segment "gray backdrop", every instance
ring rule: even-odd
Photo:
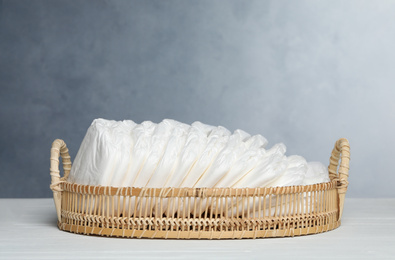
[[[282,141],[288,146],[287,154],[299,154],[310,160],[318,160],[327,164],[335,141],[342,136],[348,138],[352,148],[349,197],[395,197],[394,155],[395,97],[395,2],[377,1],[134,1],[50,1],[0,1],[0,197],[48,197],[52,194],[49,188],[49,152],[52,141],[57,138],[65,139],[74,158],[87,129],[94,118],[131,119],[139,123],[145,120],[159,122],[166,117],[189,123],[198,120],[208,124],[225,126],[231,130],[239,128],[253,134],[263,134],[269,141],[269,146]]]

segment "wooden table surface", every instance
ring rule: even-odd
[[[272,260],[283,259],[395,259],[395,199],[354,199],[346,198],[346,202],[341,226],[335,230],[320,234],[290,238],[277,238],[249,240],[163,240],[114,238],[80,235],[57,230],[54,204],[52,199],[0,199],[0,259],[150,259],[154,258],[169,259],[264,259],[269,256]]]

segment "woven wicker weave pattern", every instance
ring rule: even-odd
[[[58,216],[58,225],[61,230],[77,233],[107,236],[149,238],[197,238],[208,239],[278,237],[312,234],[331,230],[339,226],[347,185],[349,158],[349,145],[347,139],[340,139],[336,143],[331,156],[329,169],[331,182],[305,186],[297,186],[266,188],[155,188],[111,187],[80,185],[67,182],[67,178],[71,167],[70,157],[65,143],[61,140],[55,140],[51,150],[51,175],[52,181],[51,188],[54,192],[54,198]],[[59,153],[62,158],[64,170],[64,178],[59,177]],[[341,160],[338,175],[337,172],[339,159]]]

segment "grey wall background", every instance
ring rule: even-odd
[[[74,158],[87,129],[94,118],[145,120],[160,121],[166,117],[189,123],[198,120],[208,124],[225,126],[231,130],[239,128],[251,133],[264,135],[272,145],[283,141],[288,147],[287,154],[300,154],[308,160],[317,160],[327,163],[334,143],[339,137],[346,137],[350,140],[352,152],[349,197],[395,197],[394,183],[395,69],[395,1],[132,1],[0,1],[0,197],[50,197],[49,152],[53,139],[61,138],[66,141]]]

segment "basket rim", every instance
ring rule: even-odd
[[[167,197],[226,197],[235,196],[240,197],[247,196],[245,197],[268,195],[292,194],[297,193],[329,190],[338,188],[337,180],[334,179],[329,182],[306,185],[283,186],[279,187],[233,188],[228,187],[224,188],[207,188],[209,187],[196,188],[184,187],[180,188],[170,187],[157,188],[145,187],[122,187],[94,185],[86,185],[68,182],[67,180],[63,180],[60,186],[62,191],[91,195],[127,196],[158,197],[166,198]]]

